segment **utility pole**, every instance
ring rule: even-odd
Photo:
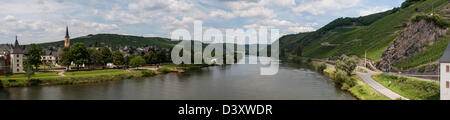
[[[364,67],[367,67],[367,48],[365,51],[365,56]]]

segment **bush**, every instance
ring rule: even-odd
[[[38,85],[42,83],[43,82],[39,79],[32,79],[28,81],[30,85]]]
[[[346,81],[350,79],[347,75],[347,73],[341,70],[337,70],[334,75],[335,75],[334,78],[335,78],[335,82],[337,85],[341,85]]]
[[[425,72],[426,65],[419,67],[418,72],[423,73]]]
[[[347,76],[347,73],[341,70],[337,70],[335,74],[335,82],[336,84],[341,86],[341,89],[346,90],[351,88],[355,86],[356,84],[356,80],[352,78],[349,76]]]
[[[153,71],[145,70],[140,72],[142,73],[142,77],[150,77],[155,75],[157,74]]]
[[[352,57],[346,57],[342,60],[337,61],[335,66],[336,70],[340,70],[344,72],[346,72],[347,76],[351,76],[353,71],[354,71],[357,65],[358,60],[356,58]]]
[[[438,14],[433,14],[433,16],[425,15],[421,14],[423,15],[416,15],[412,17],[411,21],[416,22],[418,22],[422,20],[425,20],[429,22],[433,22],[436,25],[442,28],[447,28],[450,24],[445,20]]]
[[[164,67],[159,69],[156,71],[163,73],[168,73],[173,72],[167,68]]]
[[[317,71],[321,73],[323,73],[323,72],[327,67],[326,63],[322,62],[320,62],[317,67]]]

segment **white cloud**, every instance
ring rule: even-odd
[[[231,19],[236,17],[233,13],[222,10],[218,9],[220,10],[215,10],[211,12],[210,12],[209,16],[212,17],[218,17],[226,19]]]
[[[308,32],[314,31],[315,29],[310,26],[298,26],[294,27],[288,27],[287,32],[293,33]]]
[[[275,1],[271,1],[276,4],[276,5],[289,7],[293,6],[297,5],[296,4],[295,0],[273,0]]]
[[[276,17],[276,15],[274,11],[270,9],[262,7],[252,7],[254,8],[250,8],[245,10],[241,10],[235,11],[237,14],[238,12],[241,17],[254,17],[271,18]]]
[[[372,14],[381,12],[386,11],[391,9],[393,8],[387,7],[376,6],[376,7],[371,8],[363,10],[360,10],[360,16],[364,16]]]
[[[119,10],[113,10],[105,14],[104,18],[107,20],[111,21],[120,22],[126,24],[137,24],[142,22],[141,20],[143,19],[136,17],[136,16],[125,11]]]
[[[346,8],[350,8],[361,4],[360,0],[312,0],[310,1],[299,3],[299,5],[298,6],[292,9],[294,12],[307,12],[313,15],[319,15],[324,14],[328,11],[333,10],[338,10]]]

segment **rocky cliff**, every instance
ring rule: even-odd
[[[422,51],[426,49],[426,44],[431,45],[440,37],[445,35],[448,29],[444,29],[434,24],[433,22],[424,20],[419,21],[410,23],[400,34],[397,40],[394,41],[382,55],[382,59],[379,64],[378,68],[382,70],[389,69],[391,65],[395,64]]]

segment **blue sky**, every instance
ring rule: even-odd
[[[70,27],[71,38],[75,37],[84,36],[89,34],[108,33],[122,34],[151,37],[170,37],[170,33],[176,29],[185,28],[190,31],[193,31],[193,21],[198,20],[203,21],[203,28],[216,28],[220,30],[229,29],[233,29],[270,28],[279,29],[282,35],[316,30],[334,19],[341,17],[357,17],[391,9],[399,6],[405,0],[13,0],[0,0],[0,43],[12,43],[15,35],[19,35],[19,40],[21,44],[37,43],[63,40],[66,25]]]

